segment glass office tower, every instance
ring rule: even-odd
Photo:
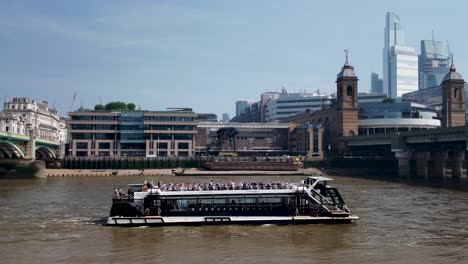
[[[390,61],[389,65],[390,79],[389,90],[388,97],[394,98],[401,97],[403,94],[416,91],[418,90],[418,59],[416,51],[414,47],[395,45],[397,46],[393,46],[390,52]]]
[[[384,92],[390,97],[395,98],[401,96],[401,94],[414,91],[418,89],[418,59],[417,54],[414,48],[405,45],[404,37],[399,16],[389,11],[386,15],[386,20],[384,40],[383,63]]]
[[[419,90],[440,85],[445,75],[449,70],[449,55],[444,52],[444,46],[442,42],[433,40],[421,40],[421,53],[419,56]]]

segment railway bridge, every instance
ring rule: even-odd
[[[466,152],[468,149],[468,131],[467,126],[451,127],[426,130],[357,136],[345,138],[346,150],[346,156],[351,157],[359,157],[363,159],[394,159],[398,160],[398,170],[401,177],[415,176],[422,177],[466,177],[467,173],[467,157]]]

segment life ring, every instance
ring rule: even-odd
[[[148,216],[150,213],[150,212],[149,208],[146,208],[144,212],[144,214]]]
[[[162,215],[161,214],[161,208],[158,207],[157,212],[158,216]]]

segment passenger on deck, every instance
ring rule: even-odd
[[[127,195],[129,199],[132,199],[133,197],[133,192],[131,188],[129,186],[127,190]]]
[[[119,187],[118,191],[119,195],[121,198],[125,197],[125,193],[122,187]]]
[[[119,192],[117,188],[114,188],[113,193],[113,199],[120,199],[120,197]]]

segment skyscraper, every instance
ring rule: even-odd
[[[419,56],[419,89],[425,89],[431,87],[437,86],[441,84],[445,75],[449,70],[449,54],[444,52],[444,46],[442,42],[433,40],[421,40],[421,53]]]
[[[229,114],[227,113],[223,113],[222,116],[222,123],[228,123],[230,120]]]
[[[380,93],[380,94],[384,93],[383,86],[383,80],[378,77],[380,76],[376,73],[371,73],[371,88],[370,92],[373,93]]]
[[[241,112],[251,105],[252,103],[248,101],[244,100],[239,100],[241,101],[236,101],[236,116],[240,116]]]
[[[384,79],[383,90],[389,97],[394,98],[398,97],[405,93],[415,91],[418,89],[418,59],[415,48],[405,45],[404,38],[399,16],[389,11],[386,15],[386,20],[384,40],[383,61],[383,75]]]

